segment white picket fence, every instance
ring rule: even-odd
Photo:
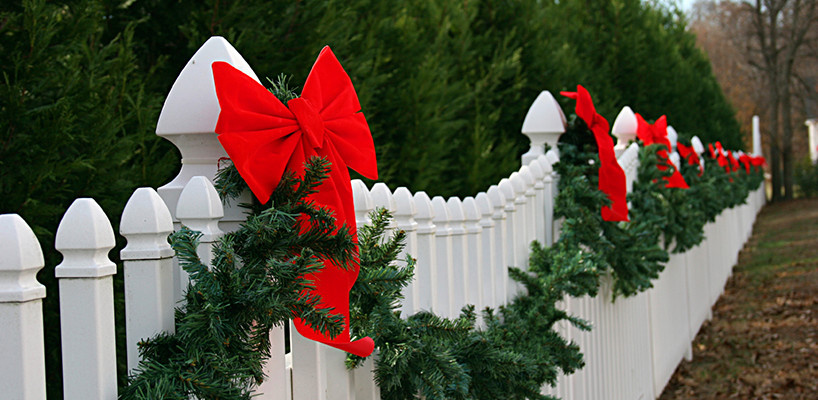
[[[446,317],[454,317],[465,304],[494,307],[507,303],[521,287],[508,278],[507,266],[526,267],[531,240],[551,244],[559,234],[559,221],[553,221],[553,202],[558,178],[551,167],[560,157],[553,149],[544,154],[543,143],[554,144],[564,128],[564,115],[549,93],[543,92],[533,104],[521,130],[532,139],[532,149],[523,156],[524,166],[485,191],[464,199],[433,197],[401,187],[392,192],[381,182],[368,189],[362,181],[352,181],[358,226],[366,224],[370,210],[386,206],[395,216],[391,228],[407,231],[407,252],[418,260],[413,283],[405,291],[404,313],[429,310]],[[569,399],[651,399],[659,395],[681,359],[691,357],[691,342],[721,292],[765,198],[763,187],[751,193],[746,204],[723,212],[714,223],[706,225],[706,242],[686,253],[673,255],[654,288],[637,296],[611,301],[611,280],[605,277],[600,294],[594,298],[566,298],[562,304],[568,311],[592,322],[594,329],[587,333],[562,324],[557,330],[581,346],[587,366],[573,375],[560,377],[557,387],[544,387],[542,391]],[[198,255],[208,261],[212,244],[225,232],[236,228],[243,218],[240,208],[223,206],[211,184],[220,157],[226,156],[212,131],[219,111],[209,66],[213,61],[227,61],[254,77],[251,68],[223,38],[212,38],[194,55],[171,89],[159,120],[156,133],[171,140],[182,152],[182,170],[174,180],[157,190],[142,187],[134,192],[121,215],[120,232],[128,241],[120,256],[124,263],[128,370],[138,363],[136,343],[161,331],[174,331],[173,310],[188,279],[175,262],[166,237],[181,224],[204,233]],[[56,233],[56,249],[65,256],[55,272],[60,284],[61,324],[65,399],[115,399],[117,395],[115,361],[112,277],[117,271],[107,254],[116,244],[110,222],[94,199],[77,199],[68,209]],[[46,289],[36,281],[36,273],[44,266],[40,246],[27,224],[17,214],[0,215],[0,384],[3,399],[45,399],[45,380],[41,301]],[[344,352],[304,339],[290,328],[290,352],[285,354],[285,329],[271,331],[272,355],[265,368],[269,378],[256,390],[260,399],[323,400],[364,400],[380,398],[372,375],[373,361],[355,370],[344,369]],[[626,173],[630,191],[638,168],[638,145],[627,143],[636,135],[633,115],[627,107],[614,123],[618,159]]]

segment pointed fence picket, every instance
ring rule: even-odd
[[[406,232],[404,255],[416,258],[415,278],[403,292],[402,316],[430,310],[444,317],[456,317],[464,305],[495,308],[510,301],[523,288],[508,277],[508,266],[527,269],[531,241],[550,245],[558,239],[561,222],[553,217],[559,179],[553,165],[560,161],[555,142],[564,129],[565,117],[550,94],[543,91],[532,106],[521,130],[533,141],[520,169],[472,197],[433,197],[401,187],[392,191],[381,182],[369,188],[362,180],[351,181],[357,228],[370,223],[369,212],[385,206],[395,216],[388,230]],[[581,347],[587,367],[571,375],[559,375],[555,387],[544,387],[542,392],[568,399],[649,399],[658,396],[680,359],[690,356],[690,343],[719,296],[765,198],[763,186],[749,195],[747,203],[728,210],[705,226],[705,242],[684,254],[674,254],[652,290],[612,302],[612,277],[604,275],[598,297],[565,298],[558,306],[592,323],[593,331],[583,332],[563,322],[555,326],[556,331]],[[223,38],[212,38],[192,57],[169,92],[156,132],[174,142],[183,156],[182,170],[175,179],[159,189],[137,188],[123,211],[119,231],[128,244],[120,253],[125,276],[126,344],[129,372],[138,364],[137,342],[174,329],[174,308],[182,302],[188,280],[168,245],[168,235],[183,225],[202,233],[198,255],[209,264],[213,245],[227,232],[234,230],[246,216],[237,204],[248,201],[250,194],[224,205],[211,184],[223,153],[213,130],[218,109],[211,82],[210,64],[217,60],[229,62],[254,77],[251,68]],[[57,247],[66,258],[55,270],[61,286],[65,391],[75,398],[116,399],[116,388],[111,277],[117,270],[106,254],[114,245],[113,231],[104,213],[92,199],[78,199],[66,213],[57,232]],[[0,353],[0,386],[11,399],[44,399],[45,382],[41,300],[46,292],[34,277],[43,266],[42,253],[33,233],[18,215],[0,215]],[[344,368],[345,352],[302,338],[292,325],[271,330],[272,355],[263,368],[268,378],[253,390],[259,399],[373,400],[381,397],[374,378],[375,356],[354,371]],[[637,177],[639,145],[628,142],[635,137],[635,116],[626,106],[614,124],[617,158],[625,173],[629,192]]]

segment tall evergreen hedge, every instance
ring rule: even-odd
[[[470,0],[329,0],[325,1],[255,0],[179,0],[171,2],[159,0],[24,0],[0,2],[0,179],[0,213],[19,213],[31,224],[43,244],[47,265],[38,278],[47,285],[46,314],[47,366],[51,378],[60,376],[57,289],[52,270],[61,258],[53,249],[53,237],[60,217],[75,197],[95,197],[116,224],[127,197],[138,186],[158,186],[170,180],[178,166],[178,155],[171,145],[153,134],[163,100],[179,72],[196,49],[212,34],[227,37],[262,77],[290,73],[296,86],[303,82],[320,48],[330,44],[353,80],[375,137],[382,182],[436,195],[473,195],[516,169],[529,141],[518,131],[529,106],[540,90],[574,89],[579,82],[595,94],[597,109],[612,122],[621,106],[629,105],[650,120],[666,113],[671,124],[683,134],[697,134],[705,141],[721,140],[729,149],[741,147],[738,122],[711,73],[708,60],[695,46],[681,14],[641,0]],[[59,397],[61,380],[49,379],[49,397]]]

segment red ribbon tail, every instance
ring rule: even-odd
[[[367,357],[373,353],[374,349],[374,340],[369,337],[364,337],[364,338],[350,342],[346,343],[334,343],[330,342],[324,343],[330,346],[355,355],[362,357]]]

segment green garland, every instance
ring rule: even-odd
[[[585,366],[579,347],[557,334],[554,325],[563,320],[582,330],[590,330],[590,324],[556,307],[565,296],[597,296],[600,275],[610,273],[614,280],[613,296],[631,296],[650,288],[668,260],[668,250],[682,252],[703,241],[703,226],[725,209],[740,204],[761,181],[760,171],[727,173],[710,159],[702,176],[698,175],[698,167],[685,165],[680,168],[691,189],[666,189],[661,178],[669,173],[656,169],[658,145],[640,149],[638,178],[628,199],[631,204],[629,222],[602,221],[599,209],[609,201],[597,188],[597,154],[593,138],[584,123],[572,115],[560,149],[561,161],[554,166],[560,177],[554,217],[562,220],[559,239],[548,249],[534,241],[527,270],[510,266],[509,275],[526,289],[505,306],[480,310],[481,324],[473,306],[465,306],[457,318],[447,319],[426,311],[407,316],[400,314],[401,291],[412,279],[416,260],[408,256],[402,268],[395,262],[403,248],[405,233],[401,231],[384,238],[390,215],[382,209],[371,214],[372,224],[359,229],[360,274],[350,293],[350,329],[354,337],[372,336],[378,349],[374,373],[384,399],[413,399],[420,395],[428,399],[550,399],[539,392],[544,384],[554,385],[559,373],[570,374]],[[225,235],[213,249],[213,265],[209,270],[195,255],[199,234],[184,228],[172,236],[172,246],[191,279],[183,306],[177,309],[175,334],[163,334],[139,344],[142,360],[120,398],[211,399],[250,399],[252,385],[263,381],[262,362],[270,355],[268,330],[298,316],[328,335],[339,333],[342,322],[328,310],[316,308],[321,299],[305,294],[312,283],[302,277],[322,267],[315,257],[338,260],[343,266],[356,252],[346,228],[333,235],[334,225],[331,214],[304,199],[327,177],[329,166],[325,160],[309,160],[303,180],[287,174],[267,204],[244,204],[250,215],[238,231]],[[217,189],[224,199],[232,199],[248,188],[232,165],[218,172]],[[270,91],[285,100],[295,96],[280,76]],[[358,367],[364,359],[349,354],[346,366]]]
[[[323,267],[318,258],[334,260],[341,266],[353,260],[355,247],[347,229],[341,229],[334,235],[334,219],[329,212],[305,200],[327,176],[330,167],[326,161],[315,159],[308,164],[303,180],[287,174],[272,197],[271,206],[252,213],[237,231],[224,235],[214,247],[211,268],[202,263],[197,254],[199,233],[183,228],[171,236],[171,242],[182,267],[191,277],[184,297],[186,302],[176,310],[175,333],[164,333],[139,344],[141,359],[129,384],[119,396],[124,399],[250,399],[252,385],[263,380],[262,364],[270,355],[269,330],[275,326],[283,326],[296,315],[319,330],[332,335],[340,332],[343,322],[328,310],[317,308],[320,298],[307,293],[313,282],[303,277]]]

